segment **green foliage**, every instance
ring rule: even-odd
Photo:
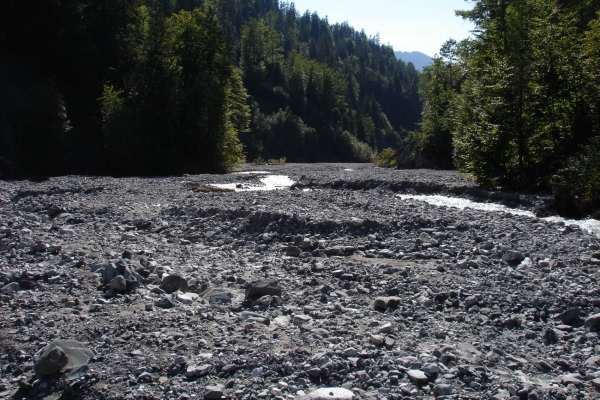
[[[73,0],[37,2],[9,0],[0,13],[0,60],[13,59],[26,70],[33,83],[31,97],[37,105],[23,108],[13,99],[28,90],[25,83],[0,100],[1,110],[10,109],[8,119],[2,114],[0,155],[18,168],[33,173],[59,171],[128,175],[223,171],[236,166],[241,158],[285,158],[291,161],[369,161],[374,151],[399,145],[401,133],[414,128],[419,121],[420,107],[417,91],[418,76],[412,65],[397,60],[391,47],[345,24],[331,24],[316,13],[299,13],[293,4],[258,0],[110,0]],[[45,149],[62,156],[50,158],[55,169],[49,169]],[[58,159],[68,161],[60,169]]]
[[[373,163],[378,166],[382,167],[387,168],[395,167],[397,163],[397,158],[398,156],[397,151],[392,148],[386,148],[376,155],[373,159]]]
[[[286,159],[285,157],[282,157],[278,159],[270,159],[266,162],[270,165],[281,165],[285,164],[287,160]]]
[[[256,157],[252,162],[253,165],[265,165],[268,163],[261,157]]]
[[[577,192],[585,196],[586,201],[596,201],[600,200],[600,137],[594,137],[581,151],[569,160],[566,167],[559,172],[558,182],[565,183]]]
[[[599,133],[597,101],[598,95],[598,29],[587,8],[590,4],[576,3],[570,4],[555,0],[522,0],[511,2],[485,1],[479,0],[472,11],[458,13],[476,23],[477,29],[476,39],[470,42],[467,50],[459,54],[457,64],[464,72],[460,87],[451,88],[440,102],[431,101],[436,90],[429,84],[437,81],[423,77],[423,89],[429,101],[424,108],[423,134],[429,139],[437,138],[436,132],[449,134],[452,139],[454,164],[463,171],[472,173],[483,186],[522,189],[547,185],[551,177],[580,156],[580,149]]]

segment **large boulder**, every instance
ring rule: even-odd
[[[49,344],[36,355],[34,359],[36,371],[44,375],[51,375],[58,372],[64,372],[64,370],[82,365],[87,364],[90,358],[94,356],[93,351],[89,349],[83,344],[74,340],[55,340]]]

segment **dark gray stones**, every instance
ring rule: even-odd
[[[116,292],[122,293],[126,292],[127,288],[127,283],[125,277],[121,275],[118,275],[111,280],[109,285],[110,289],[114,290]]]
[[[105,285],[110,283],[115,277],[119,275],[119,272],[116,265],[113,263],[109,263],[111,264],[105,264],[103,267],[103,282]]]
[[[4,286],[0,291],[1,293],[6,294],[10,294],[16,292],[20,289],[20,284],[17,282],[13,282]]]
[[[546,328],[543,333],[542,336],[542,340],[549,344],[553,344],[558,342],[559,340],[559,336],[555,329],[550,328]]]
[[[521,262],[525,258],[520,252],[512,250],[507,250],[502,256],[502,260],[508,263],[517,263]]]
[[[65,351],[60,347],[56,346],[43,352],[37,360],[36,362],[36,366],[39,372],[45,375],[51,375],[58,372],[63,368],[69,363],[69,359]]]
[[[575,307],[567,310],[563,312],[560,316],[561,321],[565,324],[569,325],[573,325],[578,319],[580,314],[581,314],[581,308],[579,307]]]
[[[159,308],[165,309],[169,309],[174,307],[177,305],[170,299],[165,297],[156,301],[154,305]]]
[[[258,298],[266,295],[275,296],[281,296],[283,290],[276,280],[258,280],[250,283],[246,288],[245,294],[246,298]]]
[[[294,246],[289,246],[288,248],[287,246],[286,253],[285,251],[286,256],[295,257],[299,257],[302,251],[301,248]]]
[[[87,364],[90,358],[95,354],[83,344],[74,340],[55,340],[45,347],[35,358],[35,366],[38,371],[45,375],[49,375],[63,371],[68,368],[72,368],[82,365]]]
[[[379,297],[375,299],[374,303],[374,307],[375,309],[384,311],[389,308],[394,309],[398,307],[401,304],[402,300],[401,298],[392,296],[393,297]]]
[[[261,178],[250,174],[202,175],[156,178],[50,178],[47,189],[60,186],[60,191],[0,203],[0,288],[10,285],[0,296],[0,312],[4,320],[0,336],[13,346],[0,369],[0,397],[11,397],[20,387],[26,397],[117,397],[204,398],[206,386],[221,385],[207,393],[207,398],[292,398],[322,387],[324,398],[332,400],[337,393],[326,384],[351,390],[347,397],[400,399],[405,398],[525,398],[536,390],[539,398],[594,397],[600,384],[600,324],[598,291],[600,242],[594,235],[537,217],[431,205],[419,195],[436,193],[458,179],[455,172],[386,170],[360,165],[352,172],[332,171],[345,167],[305,165],[271,166],[314,181],[313,190],[192,194],[185,186],[191,181],[241,180],[245,188]],[[61,337],[71,337],[98,351],[92,362],[59,380],[51,374],[69,373],[60,348],[47,355],[47,375],[29,370],[33,345]],[[45,213],[48,204],[68,205],[75,214],[49,220]],[[477,192],[449,191],[456,201],[470,195],[484,200],[489,193],[466,182]],[[12,197],[1,189],[11,185],[25,188],[41,184],[24,181],[13,184],[0,180],[0,197]],[[62,247],[59,253],[30,251],[37,242]],[[91,180],[107,188],[103,193],[85,194]],[[119,241],[124,231],[134,233],[138,241]],[[507,251],[515,251],[529,257],[518,263]],[[360,226],[349,225],[352,216],[365,222]],[[60,235],[71,227],[78,236]],[[502,191],[494,201],[507,201]],[[34,213],[40,220],[21,218]],[[59,192],[76,189],[76,196]],[[339,179],[345,175],[333,190],[330,184]],[[413,189],[415,198],[404,197]]]
[[[179,290],[185,293],[188,289],[188,283],[187,279],[186,279],[181,276],[177,274],[173,274],[164,276],[161,282],[160,286],[166,293],[170,294]]]
[[[442,383],[434,385],[432,392],[435,397],[439,397],[452,395],[453,391],[453,389],[451,385]]]

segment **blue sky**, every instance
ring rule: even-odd
[[[359,0],[294,0],[296,9],[303,13],[307,10],[316,11],[322,18],[327,16],[330,23],[349,21],[349,25],[359,31],[363,28],[368,36],[373,36],[379,31],[381,43],[393,45],[395,51],[420,51],[431,56],[438,52],[442,44],[449,38],[460,40],[469,36],[469,31],[474,28],[471,23],[455,16],[454,10],[472,9],[472,4],[464,0],[373,0],[369,1]]]

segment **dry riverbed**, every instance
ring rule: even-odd
[[[450,398],[473,399],[586,399],[600,396],[600,331],[599,238],[577,225],[537,218],[532,213],[550,203],[548,197],[485,191],[453,172],[386,170],[363,164],[247,166],[245,173],[158,178],[60,177],[42,181],[0,181],[0,397],[28,398],[137,399],[293,398],[310,394],[320,388],[345,388],[358,399]],[[432,205],[418,199],[416,195],[441,195],[514,207],[513,213]],[[331,400],[341,399],[349,392],[329,390]],[[266,180],[267,175],[287,177],[292,181]],[[222,186],[226,191],[192,190]],[[268,183],[278,190],[255,190]]]

